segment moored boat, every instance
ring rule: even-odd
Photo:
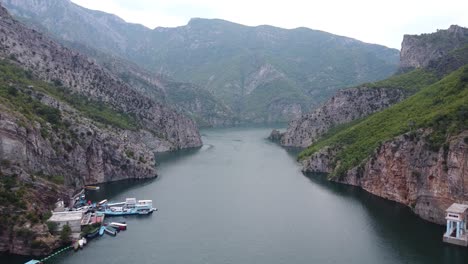
[[[88,239],[92,239],[98,236],[99,234],[100,236],[100,227],[99,227],[95,228],[95,229],[91,231],[87,234],[84,236]]]
[[[78,240],[78,245],[81,250],[85,244],[85,240],[83,238]]]
[[[99,234],[101,237],[104,233],[106,228],[105,226],[101,226],[99,230]]]
[[[117,235],[117,231],[113,228],[108,226],[106,226],[104,230],[106,234],[113,236],[116,236]]]
[[[107,216],[114,216],[135,215],[147,215],[152,213],[158,209],[152,207],[152,200],[138,200],[138,201],[134,198],[127,198],[125,202],[109,203],[105,200],[100,202],[99,212],[103,213]]]
[[[127,224],[123,223],[116,222],[112,222],[108,225],[115,228],[116,228],[120,230],[126,230],[127,228]]]
[[[90,190],[98,190],[101,188],[98,186],[94,186],[88,185],[90,186],[85,186],[85,189]]]

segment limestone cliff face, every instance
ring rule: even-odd
[[[59,81],[66,87],[78,93],[106,103],[123,112],[134,115],[142,126],[149,131],[160,135],[159,140],[166,141],[166,145],[170,145],[169,150],[201,146],[201,139],[195,123],[190,119],[177,112],[138,93],[110,72],[86,56],[63,47],[34,30],[29,29],[13,19],[4,8],[0,6],[0,57],[13,59],[20,63],[22,67],[30,70],[39,75],[41,79],[49,81]]]
[[[141,132],[124,130],[105,126],[87,118],[70,106],[49,96],[28,88],[18,87],[19,93],[30,94],[32,99],[60,111],[61,125],[56,126],[29,118],[0,101],[0,191],[4,197],[19,197],[7,203],[0,204],[0,228],[0,251],[24,255],[46,255],[61,245],[59,238],[50,233],[45,223],[48,218],[44,218],[52,208],[58,197],[67,202],[74,189],[80,188],[84,185],[127,179],[137,179],[155,177],[156,173],[153,149],[162,146],[164,142],[154,142],[155,146],[147,146],[141,138],[146,134]],[[55,183],[49,179],[63,180],[63,184]]]
[[[2,215],[0,222],[2,230],[0,233],[0,252],[7,252],[22,255],[31,255],[40,256],[51,253],[52,250],[61,246],[59,237],[52,235],[49,231],[47,226],[41,218],[49,213],[57,199],[62,199],[65,201],[72,194],[71,190],[61,185],[54,184],[43,179],[30,174],[26,172],[15,164],[11,163],[6,167],[4,163],[1,167],[1,177],[10,177],[12,182],[17,182],[12,189],[23,189],[22,194],[15,194],[23,198],[23,203],[21,209],[9,203],[0,204],[0,212]],[[4,195],[6,190],[2,190]],[[35,217],[30,217],[32,213]]]
[[[331,128],[337,125],[347,123],[384,109],[404,99],[407,94],[403,91],[398,89],[376,88],[364,88],[354,88],[342,90],[314,111],[294,120],[290,122],[287,130],[282,136],[280,142],[282,146],[297,147],[306,147],[310,145]]]
[[[98,127],[90,120],[82,116],[75,110],[69,106],[45,95],[41,95],[41,102],[60,110],[64,123],[68,124],[68,128],[61,129],[54,128],[49,124],[32,123],[19,113],[10,110],[0,104],[1,113],[0,118],[0,156],[2,160],[8,160],[10,164],[15,164],[30,174],[57,175],[64,176],[66,185],[79,187],[85,185],[132,178],[147,178],[156,176],[154,156],[152,149],[134,138],[134,131],[129,131],[113,128]]]
[[[444,211],[452,202],[468,202],[468,130],[448,139],[445,146],[436,151],[431,150],[425,137],[429,132],[422,130],[415,133],[404,134],[380,146],[363,166],[354,168],[347,173],[343,178],[334,180],[343,183],[358,186],[375,195],[407,205],[422,218],[435,223],[444,224]],[[304,172],[329,172],[333,170],[333,151],[329,149],[324,149],[303,162]]]
[[[420,68],[427,67],[430,63],[430,62],[438,59],[446,55],[451,51],[455,49],[462,48],[463,46],[468,44],[468,29],[453,24],[448,30],[439,30],[435,33],[418,35],[405,35],[403,39],[400,55],[400,68],[404,70],[410,68]]]

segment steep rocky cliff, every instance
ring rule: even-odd
[[[45,223],[57,199],[67,199],[71,194],[71,190],[37,176],[29,174],[14,164],[7,165],[3,163],[0,173],[0,192],[1,196],[0,201],[0,252],[7,252],[24,255],[42,255],[50,253],[54,249],[61,246],[60,239],[56,236],[52,235]]]
[[[468,177],[468,111],[466,103],[468,99],[468,66],[465,65],[432,85],[428,85],[412,96],[395,105],[333,132],[318,140],[299,155],[305,172],[322,172],[329,173],[329,180],[359,186],[371,193],[409,206],[419,215],[426,220],[440,224],[444,222],[444,210],[453,202],[466,202],[468,198],[467,183]]]
[[[30,173],[49,175],[60,175],[64,177],[65,184],[78,187],[87,184],[100,183],[131,178],[142,178],[155,177],[154,156],[150,148],[143,144],[137,142],[131,138],[134,132],[116,128],[107,128],[85,117],[70,106],[44,94],[31,91],[33,101],[37,99],[40,103],[60,111],[60,125],[55,125],[48,123],[41,123],[27,118],[17,112],[12,111],[12,107],[6,103],[5,105],[0,104],[1,109],[0,124],[0,157]],[[29,91],[26,87],[25,94]],[[60,128],[62,124],[66,127]]]
[[[406,97],[408,93],[402,89],[373,88],[361,87],[342,90],[314,111],[294,120],[289,123],[287,131],[281,137],[280,144],[284,146],[293,147],[306,147],[310,145],[331,128],[338,125],[350,122],[386,108],[400,101]]]
[[[400,66],[401,70],[405,70],[415,68],[420,68],[427,67],[431,62],[447,55],[450,51],[461,48],[468,43],[468,29],[456,25],[452,25],[446,30],[439,30],[435,33],[418,35],[404,35],[400,56]]]
[[[136,179],[156,177],[154,151],[164,151],[201,146],[201,141],[197,128],[192,120],[150,98],[144,96],[130,87],[115,75],[84,55],[63,47],[41,34],[27,28],[10,17],[4,8],[0,7],[0,239],[0,251],[28,255],[41,255],[49,253],[60,245],[58,237],[51,234],[46,222],[58,197],[67,202],[73,191],[85,185],[127,179]]]
[[[402,100],[426,86],[435,82],[439,79],[468,63],[468,29],[452,25],[449,29],[430,34],[415,36],[406,35],[402,44],[401,59],[401,68],[407,71],[414,68],[422,68],[404,73],[397,74],[385,80],[372,83],[364,84],[356,88],[346,89],[338,92],[321,106],[313,111],[291,121],[286,132],[281,137],[280,144],[284,146],[299,147],[307,147],[316,141],[330,129],[367,116],[373,113],[378,112]]]
[[[178,113],[138,93],[110,72],[86,56],[63,47],[34,30],[30,30],[12,18],[2,6],[0,12],[0,56],[12,59],[20,63],[23,67],[37,73],[43,80],[59,82],[65,87],[78,93],[108,104],[114,108],[134,116],[144,129],[160,136],[153,140],[165,142],[168,147],[163,150],[168,150],[201,146],[201,140],[197,127],[193,121]]]
[[[454,202],[468,202],[468,130],[449,138],[444,146],[437,150],[431,149],[430,144],[427,139],[430,135],[430,131],[421,130],[416,132],[408,133],[397,137],[381,145],[367,162],[350,170],[343,177],[332,179],[338,182],[362,187],[366,191],[384,198],[407,205],[419,216],[429,221],[441,224],[445,224],[445,209]],[[303,162],[303,171],[308,172],[332,172],[335,168],[331,160],[335,153],[329,148],[325,148]]]
[[[97,109],[87,102],[85,110],[78,110],[66,102],[57,99],[61,88],[36,80],[31,72],[25,71],[10,63],[0,61],[0,230],[0,251],[26,255],[44,255],[61,245],[59,239],[50,233],[45,223],[58,197],[67,202],[74,190],[86,185],[126,179],[137,179],[155,177],[156,173],[153,150],[167,143],[152,141],[154,145],[143,144],[145,134],[129,126],[129,129],[119,128],[118,119],[123,127],[125,118],[102,103]],[[83,99],[75,96],[72,101],[76,102]],[[102,111],[90,112],[94,108]]]

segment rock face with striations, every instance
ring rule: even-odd
[[[70,106],[44,94],[32,92],[44,104],[60,110],[63,122],[69,124],[69,128],[55,132],[54,128],[47,123],[30,122],[21,114],[13,112],[0,104],[1,113],[0,120],[0,154],[1,158],[19,166],[25,171],[32,174],[55,175],[63,175],[65,179],[65,184],[71,186],[80,186],[132,178],[148,178],[156,176],[154,156],[150,148],[143,144],[127,138],[134,132],[115,128],[106,128],[94,125],[92,121],[84,117]]]
[[[171,150],[184,148],[197,147],[201,145],[201,139],[197,128],[194,122],[188,118],[138,93],[106,69],[100,66],[90,58],[66,48],[58,44],[39,33],[26,27],[12,18],[2,6],[0,12],[0,56],[13,59],[20,63],[23,67],[36,73],[43,79],[49,81],[60,80],[64,86],[82,95],[101,101],[110,105],[115,109],[135,116],[143,128],[160,136],[154,140],[164,141],[164,145],[169,147],[158,148],[154,150]]]
[[[126,179],[136,179],[156,177],[154,151],[164,151],[201,146],[199,131],[192,120],[134,90],[112,73],[84,55],[63,47],[40,33],[29,29],[13,19],[4,8],[0,6],[0,79],[2,92],[0,97],[0,189],[2,196],[8,198],[9,202],[0,204],[0,252],[28,255],[45,255],[61,245],[59,237],[52,235],[45,222],[59,196],[66,202],[72,191],[86,185]],[[80,107],[58,95],[57,91],[66,91],[65,95],[80,97],[87,102],[86,109]],[[119,119],[127,116],[136,124],[124,129],[115,123],[105,121],[108,116]],[[93,107],[107,109],[103,117],[98,110],[89,110]],[[48,84],[42,81],[55,83]]]
[[[392,89],[382,88],[354,88],[342,90],[314,111],[294,120],[290,122],[287,131],[281,137],[280,144],[284,146],[293,147],[306,147],[310,145],[331,128],[338,125],[350,122],[386,108],[404,99],[408,95],[403,90],[391,88]]]
[[[421,68],[429,66],[430,62],[445,56],[451,51],[467,45],[468,41],[468,29],[456,25],[452,25],[446,30],[439,30],[435,33],[418,35],[405,35],[403,39],[400,55],[400,68],[403,70],[415,68]]]
[[[437,151],[431,150],[425,137],[428,131],[421,130],[415,133],[410,133],[399,136],[381,145],[363,166],[352,169],[342,178],[335,180],[342,183],[358,186],[371,193],[381,197],[407,205],[417,214],[424,219],[439,224],[445,224],[445,210],[452,202],[468,202],[468,130],[449,139],[446,147],[442,147]],[[334,151],[328,148],[322,150],[311,157],[303,161],[303,171],[308,172],[331,172],[334,168],[331,161]]]

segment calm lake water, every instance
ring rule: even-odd
[[[468,249],[445,245],[441,241],[444,228],[421,220],[404,207],[368,194],[356,188],[328,182],[318,175],[303,176],[293,154],[266,140],[271,128],[229,128],[203,131],[204,146],[199,150],[160,155],[159,178],[149,181],[112,183],[102,187],[100,191],[92,193],[89,197],[96,200],[107,198],[117,201],[130,197],[141,199],[152,199],[159,210],[151,216],[139,217],[127,217],[128,229],[114,237],[104,236],[90,242],[83,251],[67,253],[48,263],[72,264],[95,263],[221,264],[236,263],[274,264],[349,263],[422,263],[468,263]]]

